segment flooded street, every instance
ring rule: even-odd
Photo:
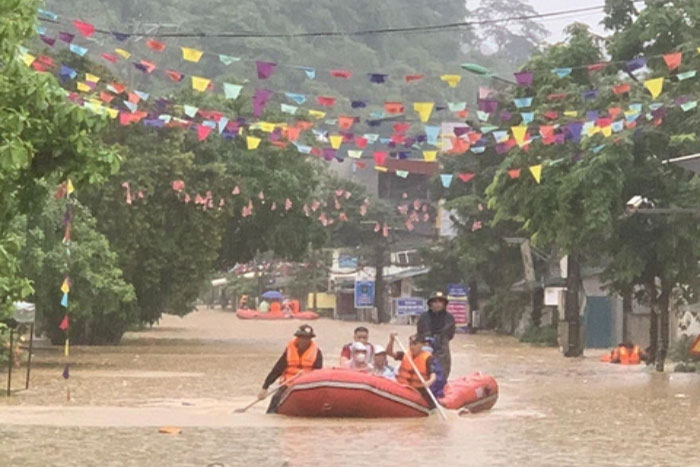
[[[653,373],[643,367],[623,367],[598,363],[599,352],[588,351],[585,359],[564,359],[556,349],[528,347],[511,338],[487,334],[457,335],[452,343],[454,377],[477,370],[493,374],[500,384],[500,399],[490,412],[460,417],[452,411],[446,423],[434,415],[427,419],[375,420],[299,419],[265,415],[266,401],[240,415],[231,412],[253,400],[263,380],[300,322],[241,321],[231,312],[203,310],[183,318],[166,316],[156,328],[127,335],[119,347],[73,348],[70,386],[73,402],[66,402],[59,348],[37,351],[30,390],[0,400],[0,466],[127,466],[205,466],[209,464],[269,466],[324,465],[328,466],[431,465],[618,465],[623,466],[692,465],[697,454],[697,436],[700,419],[700,375]],[[341,346],[349,341],[356,323],[321,320],[313,323],[327,367],[337,364]],[[385,344],[391,331],[397,330],[405,341],[412,327],[370,325],[370,341]],[[180,435],[159,434],[157,428],[168,425],[183,428]]]

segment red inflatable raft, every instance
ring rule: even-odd
[[[313,320],[319,318],[318,314],[311,311],[304,311],[296,313],[280,313],[270,312],[264,313],[256,310],[240,309],[236,311],[236,316],[241,319],[255,319],[270,320],[293,319]]]
[[[292,382],[280,401],[277,413],[292,416],[315,417],[348,417],[371,418],[396,417],[420,417],[429,415],[428,405],[416,390],[387,379],[366,373],[342,369],[321,369],[301,376]],[[439,401],[449,409],[466,409],[471,412],[489,409],[495,404],[498,396],[498,386],[492,377],[478,373],[447,384],[445,391],[445,397]]]

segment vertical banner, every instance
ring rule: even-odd
[[[447,308],[447,311],[453,315],[457,326],[466,326],[469,324],[468,319],[468,287],[464,284],[448,284],[447,289],[447,297],[449,301]]]
[[[374,308],[375,285],[375,281],[360,280],[355,281],[354,296],[354,307],[357,309],[370,308]]]

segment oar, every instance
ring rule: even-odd
[[[443,420],[447,420],[447,416],[442,407],[437,400],[435,396],[428,386],[425,380],[413,361],[410,353],[406,351],[406,350],[399,339],[396,339],[401,349],[407,357],[414,371],[418,376],[421,382],[427,391],[430,397],[438,411],[439,414]]]
[[[252,402],[244,407],[240,408],[234,410],[234,413],[243,413],[249,409],[249,408],[266,399],[271,395],[275,393],[278,389],[284,385],[287,385],[294,380],[300,376],[305,372],[301,371],[291,378],[287,380],[282,383],[278,383],[274,388],[269,389],[265,396],[261,399],[257,399]]]

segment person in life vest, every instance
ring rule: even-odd
[[[447,312],[448,298],[441,292],[435,292],[428,301],[429,310],[420,315],[417,324],[417,334],[433,338],[433,354],[439,363],[444,374],[445,379],[449,378],[451,367],[451,354],[449,346],[449,342],[454,338],[456,327],[455,320],[451,313]]]
[[[625,343],[621,343],[608,354],[606,354],[601,357],[601,361],[626,365],[635,365],[647,360],[647,355],[640,347],[629,342]]]
[[[428,390],[435,382],[437,378],[434,365],[435,359],[431,353],[423,349],[426,343],[424,336],[418,335],[411,336],[409,339],[409,349],[407,355],[402,351],[394,351],[393,347],[397,333],[391,333],[389,342],[387,346],[387,354],[392,356],[396,360],[401,362],[397,372],[396,381],[401,384],[410,386],[419,391],[432,410],[435,406],[429,394]],[[423,378],[423,382],[414,369],[411,360]]]
[[[307,325],[301,325],[294,335],[295,336],[288,344],[282,355],[267,376],[261,390],[258,395],[258,399],[264,399],[267,395],[267,390],[279,377],[281,385],[272,398],[267,412],[271,414],[275,412],[282,396],[287,387],[284,383],[302,371],[307,372],[317,369],[321,369],[323,365],[323,359],[322,354],[316,343],[312,340],[315,336],[314,332],[311,326]]]

